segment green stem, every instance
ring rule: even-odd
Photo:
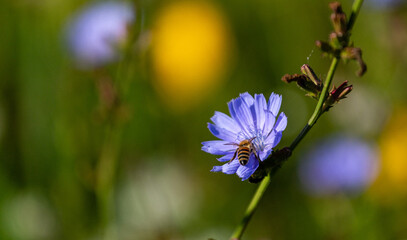
[[[117,158],[119,151],[121,131],[121,127],[116,124],[109,124],[106,128],[105,139],[102,147],[100,156],[96,172],[97,176],[96,194],[98,201],[98,208],[100,216],[99,215],[100,224],[102,229],[106,227],[111,220],[114,215],[114,211],[112,207],[111,198],[112,193],[113,189],[113,182],[115,173],[117,166]]]
[[[246,228],[257,207],[259,202],[267,188],[271,181],[270,180],[270,175],[267,175],[260,184],[251,201],[247,208],[247,209],[241,222],[237,227],[231,238],[232,239],[240,239]]]
[[[356,20],[357,16],[358,16],[362,5],[364,0],[355,0],[352,6],[351,14],[349,18],[349,20],[347,26],[348,31],[349,33],[352,29]]]
[[[320,97],[313,114],[312,115],[307,124],[308,125],[309,125],[311,129],[323,112],[323,105],[328,95],[328,90],[330,87],[335,72],[339,62],[339,58],[335,56],[332,60],[326,79],[324,83],[324,86],[321,92]]]
[[[328,90],[331,84],[335,72],[339,62],[339,57],[335,57],[333,58],[324,83],[324,87],[322,91],[318,102],[312,115],[306,125],[290,146],[292,152],[300,142],[314,125],[322,114],[323,104],[328,94]],[[250,203],[247,208],[243,218],[239,225],[236,228],[230,240],[239,240],[242,236],[261,199],[271,181],[271,177],[277,172],[279,168],[273,171],[264,178],[257,189]],[[353,4],[352,9],[351,15],[348,24],[348,31],[350,32],[358,15],[363,2],[363,0],[355,0]]]

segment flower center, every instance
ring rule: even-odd
[[[254,131],[253,137],[256,137],[252,142],[256,149],[256,151],[263,151],[265,147],[264,138],[264,137],[261,132],[262,131],[256,131],[255,133]]]
[[[265,147],[265,135],[264,137],[261,130],[253,130],[255,129],[251,130],[249,136],[243,132],[239,132],[239,133],[237,136],[237,142],[242,142],[240,141],[247,140],[253,138],[252,144],[253,144],[257,152],[258,151],[263,151]]]

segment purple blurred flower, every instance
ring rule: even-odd
[[[335,136],[316,144],[314,148],[310,150],[300,162],[299,171],[300,180],[305,190],[310,194],[320,196],[333,194],[342,192],[347,193],[357,193],[363,190],[373,181],[377,174],[378,166],[378,162],[377,153],[374,148],[367,143],[356,138],[340,136]]]
[[[378,9],[383,9],[383,10],[387,9],[396,8],[400,6],[401,5],[406,4],[405,0],[370,0],[372,1],[367,1],[367,4],[372,7]]]
[[[97,67],[117,59],[117,46],[126,39],[127,33],[127,25],[132,22],[135,18],[132,6],[130,4],[122,2],[100,2],[91,5],[80,11],[68,25],[67,41],[72,54],[75,60],[80,67],[85,68]]]
[[[271,153],[273,148],[281,141],[282,134],[287,124],[287,118],[284,113],[281,113],[276,122],[276,118],[280,108],[282,97],[272,92],[268,104],[263,94],[255,94],[254,98],[247,92],[242,94],[237,98],[230,101],[228,105],[231,117],[221,112],[215,112],[215,114],[211,119],[214,124],[208,122],[208,127],[211,133],[221,140],[208,141],[203,142],[202,150],[215,155],[225,155],[217,159],[221,162],[227,162],[231,160],[237,148],[235,145],[230,145],[230,143],[238,144],[242,141],[254,138],[252,142],[257,153],[261,161],[265,160]],[[232,174],[236,173],[243,181],[249,178],[255,171],[258,167],[259,163],[254,154],[251,153],[247,164],[243,166],[239,162],[237,157],[232,161],[221,166],[217,166],[213,167],[212,172],[222,172],[228,174]]]

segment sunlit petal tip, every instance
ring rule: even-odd
[[[222,170],[222,166],[215,166],[209,171],[214,172],[221,172]]]
[[[264,128],[264,124],[266,120],[266,115],[265,111],[267,108],[267,104],[266,99],[265,99],[263,94],[255,94],[254,110],[255,112],[254,114],[255,118],[256,128],[258,129],[262,129]]]
[[[233,106],[236,116],[236,118],[235,118],[240,124],[241,128],[245,130],[247,135],[250,133],[250,129],[253,125],[254,121],[253,122],[253,117],[249,107],[246,103],[242,98],[238,98],[233,102]]]
[[[259,104],[261,101],[261,103],[266,102],[266,100],[263,94],[261,93],[259,94],[255,94],[255,97],[254,97],[257,102],[258,100]]]
[[[269,100],[268,106],[268,110],[272,112],[274,116],[277,116],[278,112],[279,112],[282,100],[282,96],[274,93],[272,93]]]
[[[236,120],[236,113],[234,107],[234,103],[235,99],[233,99],[227,103],[229,110],[230,113],[232,118],[235,120]]]
[[[251,105],[253,105],[254,101],[254,99],[252,95],[251,95],[247,92],[240,94],[240,97],[244,99],[243,100],[247,103],[246,104],[250,106]]]

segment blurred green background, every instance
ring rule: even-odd
[[[269,94],[273,92],[283,95],[282,111],[288,116],[288,124],[279,147],[288,145],[300,131],[312,113],[316,102],[294,86],[285,84],[279,79],[286,73],[299,73],[301,64],[310,64],[321,79],[325,77],[330,62],[314,45],[315,40],[326,40],[331,30],[329,1],[278,0],[191,2],[147,0],[132,1],[136,17],[129,27],[129,37],[116,49],[122,53],[118,61],[92,68],[78,68],[66,43],[66,27],[76,13],[93,2],[76,0],[0,0],[0,239],[227,239],[240,220],[257,186],[240,180],[237,176],[208,172],[215,165],[219,165],[214,156],[201,151],[201,141],[215,140],[206,127],[214,111],[228,112],[226,103],[243,92]],[[361,78],[356,77],[357,63],[340,64],[334,80],[336,86],[347,79],[355,89],[347,98],[320,119],[273,180],[245,234],[243,239],[407,239],[407,97],[406,93],[407,55],[407,11],[405,1],[366,0],[351,37],[356,46],[361,48],[369,71]],[[357,194],[336,194],[325,196],[313,196],[302,189],[298,174],[298,163],[315,142],[336,133],[345,133],[365,140],[377,148],[380,172],[374,182]],[[349,13],[351,1],[342,2],[345,13]]]

